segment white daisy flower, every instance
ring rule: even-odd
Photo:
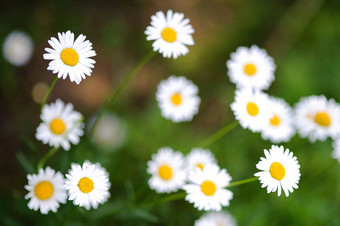
[[[65,187],[68,191],[69,196],[69,200],[73,200],[73,203],[82,207],[84,207],[88,210],[92,207],[97,210],[98,205],[105,203],[110,196],[109,189],[111,185],[109,181],[109,175],[107,171],[99,164],[92,164],[88,161],[85,161],[82,166],[78,164],[72,163],[71,168],[66,176],[67,178],[65,183]]]
[[[220,211],[222,212],[210,212],[206,213],[203,215],[197,220],[195,222],[194,226],[235,226],[237,225],[235,220],[231,214],[229,212],[225,211]]]
[[[293,188],[297,189],[300,177],[300,166],[296,158],[291,151],[290,153],[288,148],[285,151],[283,146],[277,147],[279,146],[272,145],[271,149],[268,152],[266,149],[264,150],[265,158],[261,157],[261,159],[256,166],[261,171],[254,174],[257,177],[259,177],[259,179],[262,184],[262,188],[267,187],[267,193],[278,191],[278,196],[282,195],[281,194],[281,187],[288,198],[289,192],[292,193],[293,192]]]
[[[190,153],[186,156],[186,160],[187,170],[188,172],[195,169],[197,167],[203,170],[206,165],[212,164],[216,164],[216,160],[214,156],[210,151],[211,150],[200,148],[193,148]]]
[[[181,152],[176,151],[174,152],[171,148],[167,147],[163,147],[158,150],[157,154],[152,154],[152,160],[148,161],[147,166],[147,172],[152,175],[149,180],[149,184],[150,188],[156,190],[157,193],[168,193],[177,191],[185,183],[186,177],[186,173],[184,167],[184,158]]]
[[[62,78],[65,79],[68,75],[71,82],[75,82],[78,84],[87,77],[85,75],[91,76],[92,70],[96,61],[89,57],[97,56],[95,52],[92,48],[92,43],[88,40],[85,41],[86,36],[82,35],[82,34],[78,36],[76,40],[74,40],[74,33],[68,31],[65,33],[58,33],[59,40],[53,37],[48,41],[52,48],[45,48],[46,53],[42,57],[47,60],[52,60],[49,64],[47,69],[52,71],[54,74],[58,74],[58,78]]]
[[[183,190],[185,190],[188,195],[184,198],[191,203],[194,203],[194,207],[198,208],[198,210],[204,210],[206,211],[211,210],[220,211],[223,206],[229,206],[229,201],[233,198],[233,193],[223,187],[228,186],[231,180],[231,176],[227,172],[225,169],[220,169],[217,165],[213,164],[205,166],[202,170],[198,168],[189,172],[189,178],[190,183],[183,186]]]
[[[170,76],[167,80],[161,81],[157,88],[156,98],[163,117],[171,120],[175,122],[191,121],[193,118],[198,112],[200,102],[200,98],[198,96],[198,90],[197,86],[190,81],[183,77]]]
[[[340,137],[336,138],[333,142],[333,149],[332,156],[333,158],[338,160],[340,164]]]
[[[227,61],[228,73],[231,82],[235,83],[238,89],[243,88],[251,88],[255,89],[260,90],[268,89],[274,79],[274,72],[276,68],[274,61],[272,57],[268,56],[266,50],[258,48],[255,44],[249,48],[245,47],[238,47],[236,51],[231,54],[231,59]]]
[[[73,110],[73,104],[69,103],[65,105],[60,99],[57,99],[56,102],[49,105],[45,105],[40,116],[42,121],[38,127],[35,135],[37,139],[42,141],[44,144],[48,144],[52,147],[57,147],[61,146],[64,150],[68,151],[70,148],[70,142],[73,144],[78,144],[80,140],[80,136],[84,134],[83,130],[84,124],[80,121],[82,121],[82,115],[78,112]]]
[[[34,46],[33,43],[32,39],[25,33],[21,31],[12,31],[11,33],[7,35],[3,44],[3,54],[7,61],[16,66],[21,66],[27,64],[30,59],[32,55]]]
[[[243,89],[241,90],[236,90],[235,97],[235,101],[231,104],[231,108],[233,112],[235,117],[243,128],[247,129],[247,128],[254,132],[257,132],[262,130],[266,121],[269,117],[268,104],[268,95],[259,91],[254,91],[250,89]]]
[[[295,106],[296,118],[295,120],[297,129],[300,136],[304,138],[308,137],[311,142],[318,140],[324,141],[328,137],[335,139],[340,133],[340,106],[333,99],[327,100],[325,96],[308,96],[310,97],[301,98],[299,102]]]
[[[25,199],[30,199],[28,204],[29,209],[34,209],[36,212],[39,208],[42,214],[47,214],[50,210],[55,213],[59,207],[59,203],[66,203],[67,197],[66,189],[64,187],[64,176],[59,172],[55,172],[55,170],[50,168],[51,167],[46,167],[46,169],[40,169],[38,174],[27,175],[28,185],[25,185],[25,189],[30,192],[25,196]]]
[[[168,58],[172,57],[175,59],[181,55],[186,55],[189,51],[186,45],[195,45],[192,36],[194,30],[190,24],[189,25],[190,20],[186,18],[185,20],[183,13],[172,12],[172,10],[168,10],[166,15],[160,11],[156,13],[156,15],[151,16],[151,26],[148,26],[145,32],[147,36],[147,40],[155,40],[152,44],[154,51],[158,51],[163,54],[163,57]]]
[[[95,123],[94,128],[93,126],[92,140],[94,144],[108,151],[113,151],[118,148],[122,146],[125,143],[126,139],[126,126],[122,120],[116,115],[111,113],[105,113],[99,117]]]
[[[286,103],[282,98],[269,97],[269,108],[268,108],[270,117],[265,121],[263,130],[261,131],[262,139],[269,140],[274,143],[288,142],[295,133],[295,129],[293,125],[293,112],[291,108],[288,103]]]

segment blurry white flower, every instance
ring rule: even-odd
[[[190,152],[186,157],[186,161],[187,169],[188,172],[195,169],[197,167],[203,170],[206,165],[212,164],[216,164],[216,160],[214,156],[210,151],[211,150],[200,148],[193,148]]]
[[[206,213],[203,215],[197,220],[195,222],[194,226],[236,226],[236,222],[232,215],[228,212],[226,211],[223,211],[219,212],[210,212]]]
[[[12,64],[16,66],[21,66],[27,64],[30,59],[32,55],[34,46],[33,42],[29,36],[25,33],[21,31],[12,31],[6,38],[3,44],[3,54],[6,59]]]

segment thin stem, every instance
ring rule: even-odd
[[[252,177],[254,178],[250,178],[234,182],[230,183],[226,188],[228,188],[236,186],[243,184],[249,183],[254,181],[258,180],[258,177]]]
[[[46,103],[47,100],[50,95],[50,94],[52,91],[58,79],[58,76],[56,76],[52,82],[49,88],[42,101],[41,106],[40,112],[41,112],[43,108]]]
[[[236,121],[233,122],[227,125],[221,129],[219,130],[215,133],[201,142],[198,146],[204,148],[210,145],[215,142],[221,138],[238,125],[238,122]]]
[[[51,148],[48,152],[39,162],[37,168],[39,172],[39,169],[44,167],[44,165],[48,159],[52,157],[59,149],[59,147],[55,147]]]
[[[140,70],[155,54],[155,52],[154,51],[150,51],[132,70],[127,74],[119,84],[115,90],[109,98],[107,99],[106,104],[107,105],[112,105],[117,99],[126,86],[128,85],[130,81]]]

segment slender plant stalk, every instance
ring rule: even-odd
[[[199,143],[198,147],[200,147],[204,148],[210,145],[215,142],[221,138],[238,125],[238,122],[236,121],[233,122],[227,125],[209,137],[204,140],[200,143]]]
[[[252,182],[258,180],[258,177],[252,177],[254,178],[250,178],[234,182],[230,183],[226,188],[228,188],[244,184]]]
[[[41,168],[43,168],[47,160],[51,158],[59,149],[59,147],[54,147],[50,149],[47,153],[39,162],[37,168],[39,172],[40,167]]]
[[[154,51],[150,51],[132,70],[127,74],[119,84],[115,90],[112,94],[107,100],[105,105],[112,105],[117,99],[122,92],[129,83],[130,81],[140,70],[155,54],[155,52]]]
[[[50,95],[50,94],[52,91],[58,79],[58,76],[56,76],[52,82],[49,88],[42,101],[40,111],[41,113],[44,106],[45,105],[47,100]]]

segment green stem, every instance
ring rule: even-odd
[[[126,86],[128,85],[130,81],[140,70],[155,54],[155,52],[154,51],[150,51],[132,70],[127,74],[119,84],[115,90],[109,98],[107,99],[106,104],[107,105],[112,105],[117,99]]]
[[[230,183],[226,188],[228,188],[236,186],[243,184],[249,183],[254,181],[258,180],[258,177],[252,177],[254,178],[250,178],[234,182]]]
[[[44,106],[45,105],[47,100],[50,95],[50,94],[52,91],[58,79],[58,76],[56,76],[52,82],[49,88],[42,101],[41,106],[40,112],[42,112],[42,110]]]
[[[238,125],[238,122],[236,121],[233,122],[227,125],[221,129],[219,130],[215,133],[201,142],[198,146],[204,148],[210,145],[215,142],[221,138]]]
[[[45,166],[44,165],[48,159],[52,157],[59,149],[59,147],[55,147],[51,148],[48,152],[39,162],[37,167],[38,171]]]

